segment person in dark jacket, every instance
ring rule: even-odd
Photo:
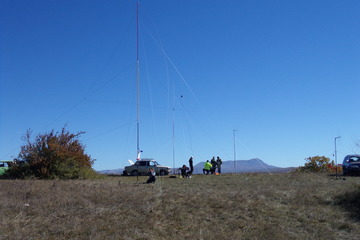
[[[210,170],[211,174],[215,174],[216,168],[217,168],[217,164],[214,156],[213,159],[212,157],[210,164],[211,162],[212,168]]]
[[[188,177],[188,172],[189,168],[185,165],[184,165],[180,168],[178,169],[181,171],[181,175],[183,178]]]
[[[156,173],[153,168],[150,168],[148,174],[149,177],[146,183],[148,184],[151,183],[155,183],[156,179]]]
[[[216,159],[217,166],[217,170],[220,175],[221,173],[221,169],[222,161],[220,157],[218,155],[217,157],[217,161]]]
[[[189,174],[190,176],[192,174],[194,170],[193,163],[193,157],[190,157],[189,162],[190,169]]]

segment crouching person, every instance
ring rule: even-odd
[[[209,174],[210,171],[212,167],[212,164],[208,161],[210,160],[207,160],[204,165],[203,172],[203,174]]]
[[[148,175],[149,177],[146,183],[148,184],[151,183],[155,183],[156,179],[156,173],[153,168],[150,168],[149,171]]]
[[[181,175],[183,178],[188,177],[188,171],[186,171],[190,169],[185,165],[184,165],[180,168],[178,169],[181,171]]]

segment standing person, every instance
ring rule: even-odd
[[[155,183],[156,179],[156,173],[153,168],[150,168],[148,174],[149,177],[146,183],[148,184],[151,183]]]
[[[189,160],[189,164],[190,168],[189,174],[192,174],[194,170],[193,163],[193,157],[191,156]]]
[[[211,164],[212,166],[211,170],[211,174],[214,174],[216,170],[217,165],[215,159],[215,158],[214,156],[211,160]]]
[[[218,173],[221,174],[221,169],[222,161],[220,157],[218,156],[217,155],[217,160],[216,161],[217,165]]]
[[[211,170],[212,166],[210,162],[208,161],[210,160],[207,160],[204,165],[203,172],[203,174],[209,174],[209,173]]]

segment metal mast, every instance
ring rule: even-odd
[[[234,172],[236,175],[236,140],[235,135],[236,131],[237,131],[239,130],[235,129],[233,131],[233,143],[234,147],[233,145],[234,149]]]
[[[140,72],[139,67],[140,69],[139,62],[139,16],[138,12],[139,8],[139,4],[137,1],[136,16],[136,78],[137,98],[137,160],[141,160],[140,139],[140,93]]]
[[[338,178],[338,171],[337,156],[337,144],[336,143],[337,139],[341,137],[342,136],[339,136],[334,138],[335,146],[335,151],[334,156],[335,154],[335,160],[336,174],[336,178]]]

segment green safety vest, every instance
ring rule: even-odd
[[[212,166],[212,164],[208,162],[206,162],[204,166],[205,171],[206,170],[210,170]]]

